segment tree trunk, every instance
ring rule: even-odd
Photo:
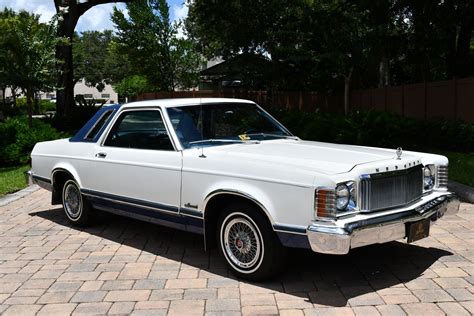
[[[2,90],[2,99],[4,109],[6,105],[6,99],[5,95],[6,91],[6,87],[3,87]]]
[[[68,45],[60,44],[56,47],[56,57],[58,61],[57,66],[60,74],[57,83],[58,87],[56,95],[56,102],[57,116],[64,117],[68,114],[70,109],[74,104],[73,64],[72,41],[76,25],[80,16],[93,6],[101,4],[116,2],[130,2],[134,0],[91,0],[84,2],[65,0],[54,0],[56,11],[61,17],[58,23],[58,36],[68,39]],[[65,7],[66,11],[61,12]]]
[[[352,66],[349,71],[349,72],[344,78],[344,112],[346,116],[349,112],[350,91],[352,80],[352,75],[354,67]]]
[[[32,87],[28,88],[26,92],[28,117],[28,123],[30,128],[34,127],[33,126],[32,115],[33,107],[33,103],[34,95]]]
[[[16,94],[16,89],[18,88],[14,87],[11,87],[11,91],[13,102],[13,106],[16,106],[17,105]]]

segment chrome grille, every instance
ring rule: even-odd
[[[438,186],[441,188],[447,188],[448,184],[448,167],[447,165],[445,166],[438,166],[437,173],[438,182]]]
[[[403,170],[370,175],[370,177],[363,178],[360,183],[360,205],[361,211],[373,211],[405,205],[421,197],[423,190],[423,180],[422,165]]]

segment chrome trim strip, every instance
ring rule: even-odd
[[[294,234],[305,235],[307,234],[306,229],[306,227],[302,226],[293,226],[278,224],[274,224],[273,227],[274,231],[279,232]]]
[[[205,213],[209,200],[218,195],[225,194],[230,194],[242,197],[250,200],[259,206],[266,214],[272,225],[274,224],[274,222],[269,212],[262,203],[261,203],[255,198],[249,194],[246,193],[238,190],[228,189],[218,189],[208,194],[204,200],[202,210],[203,218],[205,218]]]
[[[122,204],[135,206],[169,214],[176,215],[180,215],[202,219],[203,217],[200,212],[192,210],[179,208],[178,206],[169,205],[158,203],[119,196],[114,195],[102,192],[95,191],[87,189],[81,189],[81,193],[87,196],[98,198],[117,203]]]

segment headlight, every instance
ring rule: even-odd
[[[350,199],[350,191],[349,187],[345,184],[339,184],[336,188],[335,192],[336,198],[336,206],[337,210],[341,210],[340,211],[345,209],[349,203]]]
[[[427,191],[432,190],[435,184],[435,166],[432,164],[428,165],[426,165],[423,170],[423,182],[424,190]]]

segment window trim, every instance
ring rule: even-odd
[[[139,108],[130,108],[124,109],[115,115],[114,119],[109,125],[107,129],[103,134],[103,136],[100,142],[100,147],[109,148],[116,148],[132,150],[145,150],[149,151],[168,152],[172,152],[172,150],[145,149],[143,148],[133,148],[123,147],[105,146],[105,142],[116,123],[120,117],[124,114],[128,112],[133,112],[154,111],[158,111],[161,117],[169,138],[173,147],[173,151],[178,152],[176,145],[173,138],[170,133],[168,125],[164,117],[163,112],[161,108],[153,107],[141,107]]]
[[[83,140],[88,141],[94,141],[94,140],[101,131],[106,127],[108,119],[109,121],[110,119],[110,115],[112,115],[114,110],[112,109],[104,111],[104,112],[96,121],[93,125],[87,132],[83,138]],[[109,113],[110,113],[106,120],[104,122],[102,127],[101,127],[93,138],[88,138],[89,134],[93,131],[100,122],[104,116],[108,114]]]

